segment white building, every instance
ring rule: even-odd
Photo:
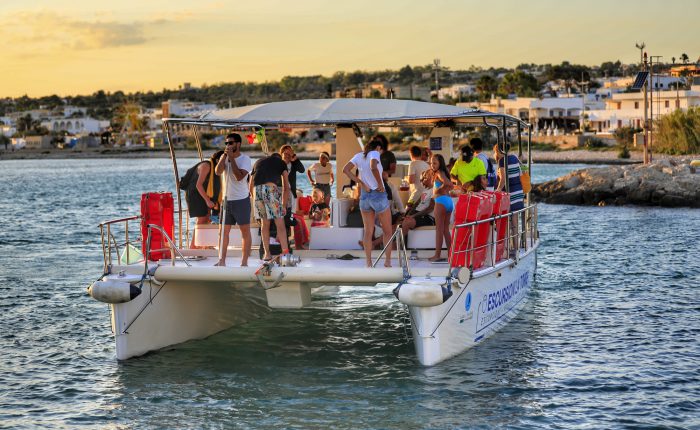
[[[596,89],[595,93],[605,98],[610,98],[614,94],[625,92],[634,83],[635,77],[612,77],[608,78],[603,78],[595,80],[602,86]],[[666,90],[674,88],[677,85],[683,85],[684,83],[683,78],[665,75],[654,75],[652,84],[653,88],[660,90]]]
[[[412,84],[410,85],[401,85],[393,87],[394,94],[394,98],[418,100],[429,101],[431,100],[431,95],[430,88],[426,86]]]
[[[601,104],[593,98],[576,96],[571,97],[527,98],[508,98],[492,97],[490,101],[485,103],[458,103],[458,106],[473,107],[493,112],[508,114],[529,122],[537,129],[555,128],[563,132],[579,130],[582,114],[589,105],[597,107]]]
[[[471,84],[454,84],[448,87],[440,88],[438,91],[438,99],[443,100],[449,98],[456,100],[460,99],[460,97],[474,94],[476,91],[476,86]]]
[[[206,113],[217,109],[216,104],[208,104],[196,102],[192,102],[185,100],[169,100],[162,103],[162,117],[170,117],[174,116],[179,117],[197,117]]]
[[[77,114],[79,114],[75,116],[87,116],[87,109],[83,107],[72,106],[67,104],[66,106],[62,106],[56,109],[56,113],[61,113],[62,111],[62,116],[66,118],[71,117]]]
[[[588,122],[593,130],[604,133],[613,133],[617,128],[624,127],[642,128],[644,117],[644,92],[636,92],[632,93],[616,93],[606,100],[605,109],[591,110],[586,112]],[[687,110],[689,107],[700,106],[700,85],[693,85],[690,90],[667,90],[650,92],[648,97],[652,108],[654,118],[671,113],[677,109]]]
[[[66,131],[71,134],[85,134],[102,132],[110,126],[110,121],[106,120],[99,120],[88,117],[83,117],[69,118],[62,116],[58,116],[56,117],[50,117],[41,121],[41,125],[51,131],[57,132],[60,131]]]

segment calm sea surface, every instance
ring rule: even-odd
[[[389,288],[345,288],[316,300],[312,309],[273,312],[263,318],[205,339],[121,363],[116,362],[107,305],[92,300],[85,293],[86,286],[101,274],[102,262],[97,225],[100,221],[136,213],[141,192],[173,188],[169,160],[76,160],[0,161],[0,390],[0,427],[15,428],[222,428],[534,428],[700,428],[700,210],[621,207],[540,206],[540,228],[542,236],[536,285],[526,310],[500,333],[458,357],[428,369],[419,365],[405,330],[406,311],[392,296]],[[534,182],[559,176],[581,166],[543,165],[533,168]],[[180,160],[181,175],[195,160]]]

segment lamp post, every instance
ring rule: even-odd
[[[649,80],[647,77],[644,87],[644,153],[644,164],[648,164],[649,162],[648,148],[649,136],[648,108],[648,96]],[[642,63],[643,67],[643,71],[648,71],[647,56],[646,51],[643,55],[643,59]]]
[[[659,115],[659,111],[660,107],[659,102],[660,96],[658,88],[658,76],[656,85],[652,87],[652,90],[650,102],[650,123],[651,129],[650,134],[649,149],[649,161],[651,164],[653,156],[653,142],[654,138],[653,131],[654,126],[653,121],[654,116],[653,111],[653,92],[655,88],[657,92],[656,100],[657,98],[657,116]],[[650,81],[653,86],[654,76],[653,70],[654,59],[657,59],[656,63],[659,64],[660,60],[663,56],[650,56]]]

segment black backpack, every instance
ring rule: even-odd
[[[198,167],[200,163],[197,163],[189,169],[187,171],[184,176],[180,178],[179,184],[179,188],[183,190],[185,190],[189,189],[190,185],[192,184],[192,180]]]

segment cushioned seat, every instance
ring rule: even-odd
[[[434,226],[424,226],[422,227],[418,227],[408,232],[406,246],[409,249],[435,249],[435,237],[436,235]],[[447,249],[447,244],[443,244],[443,249]],[[452,225],[449,230],[452,231]]]

